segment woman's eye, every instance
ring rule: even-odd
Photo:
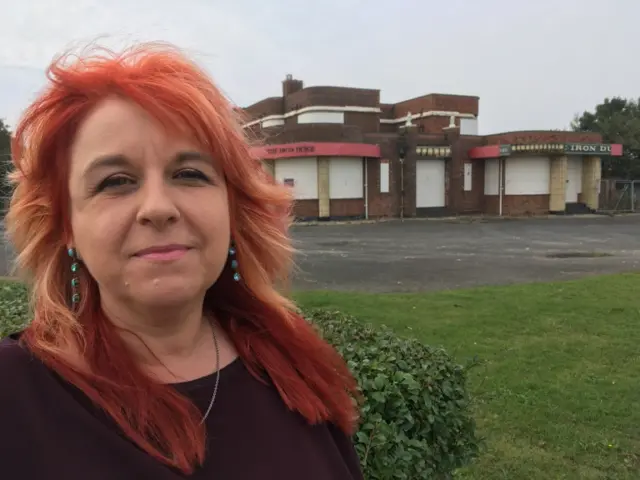
[[[189,180],[209,181],[209,178],[205,174],[198,170],[192,169],[185,169],[179,171],[175,173],[174,177],[178,179]]]
[[[134,180],[128,177],[122,176],[113,176],[105,179],[100,183],[96,189],[98,192],[101,191],[113,188],[121,187],[133,184]]]

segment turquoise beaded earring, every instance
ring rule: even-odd
[[[71,300],[73,307],[80,303],[80,295],[78,289],[79,283],[79,279],[77,275],[79,268],[79,261],[76,252],[75,248],[68,248],[67,252],[72,261],[70,268],[72,273],[71,286]]]
[[[229,257],[231,261],[231,268],[233,272],[233,277],[234,281],[238,282],[241,278],[240,274],[238,270],[238,262],[236,258],[236,254],[237,253],[234,242],[233,244],[233,241],[229,249]]]

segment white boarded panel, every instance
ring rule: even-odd
[[[473,183],[472,180],[473,167],[472,163],[465,163],[464,166],[464,191],[471,191]]]
[[[499,159],[486,159],[485,164],[484,181],[485,179],[484,192],[485,195],[499,195]]]
[[[445,160],[441,159],[421,159],[416,161],[416,208],[424,208],[445,207]]]
[[[389,161],[385,159],[380,161],[380,193],[389,193],[390,181],[390,174]]]
[[[533,156],[523,157],[519,156],[517,157],[507,158],[505,162],[505,195],[538,195],[549,194],[550,182],[550,162],[548,157],[542,156]]]
[[[478,119],[474,118],[460,118],[460,135],[478,135]]]
[[[302,157],[300,158],[288,158],[275,160],[275,179],[279,182],[293,186],[295,199],[301,200],[318,198],[317,157]]]
[[[363,198],[364,194],[364,190],[363,159],[359,157],[331,157],[329,161],[329,195],[331,199],[346,199]]]
[[[315,112],[307,112],[298,114],[297,119],[298,124],[326,123],[333,123],[344,124],[344,112],[317,111]]]
[[[578,203],[578,194],[582,193],[582,178],[583,156],[568,156],[567,167],[567,185],[565,193],[566,197],[565,201],[568,203]]]

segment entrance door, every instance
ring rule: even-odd
[[[445,206],[445,160],[441,159],[421,159],[416,161],[416,208],[441,208]]]
[[[567,164],[567,177],[565,193],[565,203],[578,203],[578,196],[581,192],[582,182],[582,156],[569,156]]]

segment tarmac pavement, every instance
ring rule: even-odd
[[[297,225],[293,227],[294,243],[299,252],[296,259],[298,268],[293,284],[296,289],[327,289],[378,292],[405,292],[463,288],[477,286],[572,279],[584,276],[640,270],[640,215],[619,216],[585,216],[519,219],[413,219],[402,222],[397,220],[376,223]],[[6,242],[0,250],[0,276],[9,276],[14,252]]]
[[[294,226],[293,233],[299,253],[296,260],[300,270],[293,281],[296,289],[327,289],[378,292],[405,292],[463,288],[476,286],[571,279],[591,275],[640,270],[640,215],[615,216],[594,216],[510,219],[475,219],[391,221],[376,223],[304,226]]]

